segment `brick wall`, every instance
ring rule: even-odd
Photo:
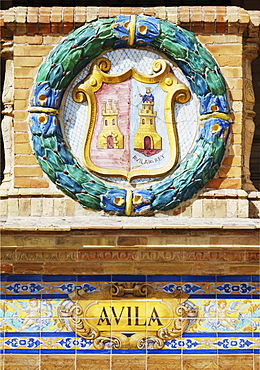
[[[23,7],[11,8],[1,12],[1,31],[4,45],[12,42],[13,64],[14,72],[13,131],[12,135],[14,159],[11,176],[13,193],[20,196],[26,193],[26,189],[36,189],[33,194],[41,196],[45,193],[53,196],[64,197],[46,178],[38,164],[33,154],[28,131],[28,107],[31,88],[39,67],[52,49],[68,33],[87,22],[106,17],[112,17],[122,14],[138,14],[142,13],[160,18],[181,26],[194,32],[203,45],[207,48],[217,61],[226,80],[229,94],[232,102],[232,115],[233,123],[231,127],[232,134],[230,143],[221,167],[213,180],[207,184],[206,188],[218,191],[224,189],[237,190],[246,189],[245,183],[249,181],[244,164],[248,160],[250,153],[250,148],[247,143],[248,149],[243,148],[245,133],[243,122],[246,118],[243,97],[244,84],[251,78],[250,65],[245,66],[247,57],[244,50],[245,44],[253,46],[255,56],[257,55],[259,36],[259,12],[250,12],[234,6],[228,7],[196,7],[181,6],[177,7],[133,8],[85,7],[39,7]],[[193,211],[190,206],[186,205],[174,211],[175,215],[183,214],[192,215]],[[234,197],[234,193],[230,192],[229,196]],[[34,213],[27,210],[28,215]]]

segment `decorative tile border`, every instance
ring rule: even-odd
[[[70,276],[26,275],[5,275],[2,280],[0,311],[1,316],[0,339],[4,354],[53,354],[57,353],[72,354],[80,353],[99,354],[117,353],[158,354],[259,354],[260,344],[260,323],[259,276],[222,276],[132,275]],[[91,340],[76,335],[72,330],[68,320],[63,321],[59,319],[61,307],[69,307],[71,301],[67,295],[76,290],[82,289],[88,294],[101,291],[112,282],[123,284],[148,284],[156,291],[171,294],[174,290],[190,294],[183,300],[197,311],[197,318],[191,319],[187,330],[178,337],[166,340],[161,349],[155,349],[152,342],[147,341],[141,349],[116,349],[107,341],[102,349],[96,349]],[[111,297],[111,305],[116,299]]]

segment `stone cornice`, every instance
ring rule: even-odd
[[[228,33],[232,34],[243,33],[259,42],[259,37],[260,11],[248,11],[242,8],[234,6],[194,6],[164,7],[92,7],[15,7],[0,11],[0,26],[14,33],[20,34],[25,33],[53,33],[66,34],[78,27],[88,22],[95,20],[99,18],[114,17],[120,14],[142,14],[159,18],[184,27],[196,33]]]

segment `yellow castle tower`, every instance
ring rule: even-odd
[[[112,104],[112,98],[107,101],[102,101],[102,108],[103,126],[101,132],[98,137],[98,149],[124,149],[124,138],[120,131],[118,127],[118,116],[119,112],[118,107],[118,101],[114,101],[114,110]]]
[[[139,128],[134,137],[134,149],[146,155],[152,155],[158,152],[162,149],[162,139],[157,133],[155,123],[155,119],[158,113],[154,111],[154,97],[151,92],[151,88],[146,88],[146,95],[140,95],[142,98],[142,109],[138,111],[140,121]]]

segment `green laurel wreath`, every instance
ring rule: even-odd
[[[60,190],[87,208],[109,211],[118,214],[126,214],[128,196],[126,190],[107,185],[80,165],[74,157],[64,140],[60,126],[58,112],[65,90],[74,77],[89,63],[101,54],[112,49],[127,47],[124,35],[125,29],[121,26],[124,20],[131,17],[121,16],[113,19],[100,20],[83,26],[73,32],[52,50],[45,62],[41,66],[37,75],[31,101],[29,122],[32,135],[34,151],[40,166]],[[200,101],[201,119],[201,129],[196,144],[192,150],[170,175],[145,190],[133,190],[130,213],[137,215],[147,214],[155,211],[172,209],[193,196],[212,179],[220,166],[224,153],[230,127],[228,114],[229,110],[226,94],[225,82],[214,59],[210,54],[198,41],[193,33],[164,21],[138,16],[139,22],[143,22],[148,29],[157,29],[150,37],[144,39],[143,44],[139,42],[143,35],[138,34],[138,41],[132,46],[148,45],[154,49],[163,53],[180,67],[189,81],[191,89],[195,92]],[[137,194],[138,202],[132,201]],[[119,198],[124,200],[118,202]]]

